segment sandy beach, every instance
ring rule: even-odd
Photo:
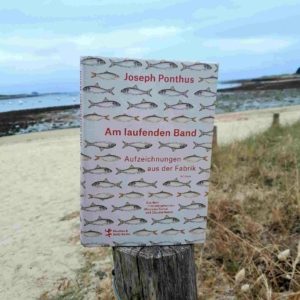
[[[218,142],[221,144],[227,144],[239,140],[241,140],[255,134],[265,131],[272,123],[274,113],[280,113],[280,124],[283,125],[291,124],[299,120],[300,120],[300,105],[295,106],[277,108],[237,112],[224,114],[220,114],[216,116],[215,124],[218,129]]]
[[[0,138],[0,170],[1,174],[0,189],[0,196],[2,204],[0,210],[0,299],[37,299],[43,292],[52,290],[62,278],[74,279],[76,270],[80,268],[84,259],[82,255],[83,249],[79,243],[79,217],[77,213],[79,209],[79,129],[67,129]],[[280,124],[293,123],[300,119],[300,106],[289,107],[254,111],[240,112],[218,115],[215,123],[218,128],[218,143],[223,144],[242,139],[253,134],[263,131],[271,125],[274,111],[280,113]],[[103,257],[103,264],[109,266],[111,262],[107,257]]]

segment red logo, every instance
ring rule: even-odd
[[[105,233],[106,231],[105,236],[110,237],[112,236],[112,229],[108,228],[110,229],[105,229]]]

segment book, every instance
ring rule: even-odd
[[[84,246],[131,246],[172,245],[203,243],[205,238],[212,142],[216,97],[218,65],[213,63],[164,60],[149,60],[84,56],[81,60],[81,192],[80,196],[81,242]]]

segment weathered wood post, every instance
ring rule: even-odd
[[[213,128],[213,137],[212,142],[213,148],[216,148],[217,146],[217,128],[216,124]]]
[[[194,258],[194,250],[192,245],[184,245],[180,246],[162,246],[140,247],[113,247],[114,269],[114,288],[118,298],[122,300],[191,300],[197,299],[196,276],[196,272]]]
[[[274,112],[273,117],[272,127],[275,127],[280,125],[280,120],[279,122],[280,118],[279,120],[280,116],[280,115],[279,113],[275,113]]]

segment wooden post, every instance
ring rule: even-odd
[[[279,113],[274,113],[273,116],[273,121],[272,126],[275,127],[280,125],[279,119],[280,115]]]
[[[193,247],[192,245],[184,245],[180,246],[162,246],[140,247],[113,247],[114,269],[114,286],[117,299],[128,300],[197,300],[196,275]]]
[[[213,128],[213,137],[212,144],[213,148],[217,147],[217,127],[216,124]]]

